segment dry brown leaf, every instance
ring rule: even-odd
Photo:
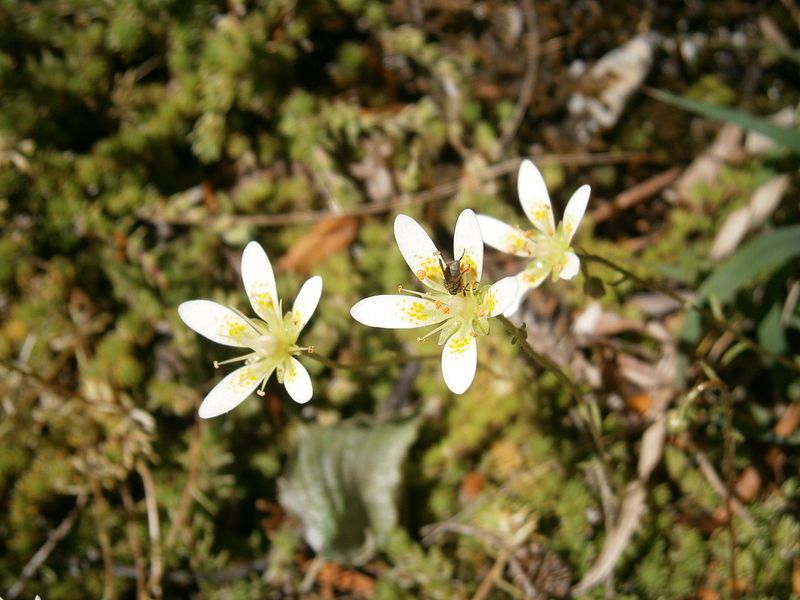
[[[789,405],[774,427],[773,431],[777,435],[784,437],[790,436],[800,425],[800,401]]]
[[[479,472],[471,471],[465,474],[462,480],[459,492],[459,500],[464,503],[472,500],[479,495],[486,485],[486,480]]]
[[[333,217],[319,222],[307,233],[296,240],[289,249],[276,263],[276,271],[290,271],[302,273],[307,273],[330,255],[349,246],[357,234],[359,223],[358,219],[354,217]]]
[[[792,589],[795,594],[800,594],[800,559],[795,559],[794,563],[794,567],[792,577]]]
[[[652,406],[652,397],[647,393],[640,394],[634,395],[626,398],[626,404],[629,409],[640,415],[644,415]]]
[[[699,589],[697,594],[698,600],[721,600],[721,594],[715,590],[706,587]]]
[[[746,467],[736,482],[734,490],[737,497],[746,502],[750,502],[757,496],[762,484],[762,479],[756,468],[751,465]]]

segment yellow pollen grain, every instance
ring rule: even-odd
[[[253,293],[251,300],[261,308],[270,308],[274,306],[274,302],[271,296],[268,292]]]
[[[448,346],[451,352],[455,354],[462,353],[466,350],[470,343],[470,337],[460,337],[456,338],[454,337],[448,342]]]
[[[245,324],[234,322],[228,324],[228,328],[227,335],[232,338],[237,338],[241,336],[246,331]]]
[[[424,322],[427,315],[427,311],[425,305],[421,302],[413,302],[404,311],[408,318],[415,322],[419,323]]]

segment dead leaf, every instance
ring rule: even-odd
[[[486,480],[479,472],[471,471],[466,473],[462,480],[459,492],[459,500],[463,503],[469,502],[479,495],[486,485]]]
[[[781,175],[772,178],[756,189],[748,205],[732,212],[727,218],[716,236],[710,252],[710,258],[715,261],[719,261],[731,255],[743,240],[748,232],[758,227],[773,213],[780,203],[790,180],[788,175]]]
[[[632,94],[640,88],[652,65],[653,51],[657,37],[651,32],[636,36],[623,45],[604,55],[588,72],[584,77],[587,82],[594,83],[595,94],[591,96],[581,93],[574,94],[568,101],[568,110],[572,116],[578,118],[577,131],[580,136],[587,137],[599,129],[610,129],[616,124]]]
[[[765,153],[774,148],[776,144],[772,139],[760,133],[750,130],[747,134],[744,145],[746,152],[755,155]],[[794,107],[788,106],[769,117],[769,120],[782,127],[794,127],[797,119]]]
[[[774,427],[773,431],[777,435],[784,437],[790,436],[800,425],[800,401],[789,405]]]
[[[640,415],[645,415],[652,405],[652,397],[647,393],[642,394],[639,394],[626,398],[626,404],[629,409]]]
[[[712,185],[717,178],[721,169],[726,163],[740,159],[743,154],[742,142],[743,136],[743,128],[727,122],[719,131],[714,141],[709,148],[694,160],[675,184],[674,189],[679,199],[689,202],[693,199],[695,190],[698,184]]]
[[[285,254],[276,261],[276,270],[303,273],[307,273],[330,255],[349,246],[357,234],[359,222],[356,217],[332,217],[319,222],[307,233],[296,240]]]
[[[744,502],[751,502],[757,496],[762,484],[762,479],[756,468],[751,465],[746,467],[736,482],[734,489],[736,496]]]

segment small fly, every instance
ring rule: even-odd
[[[447,291],[452,295],[457,295],[465,292],[468,286],[464,284],[463,274],[470,269],[468,264],[461,265],[461,261],[464,257],[466,250],[459,259],[448,261],[443,260],[440,252],[436,253],[444,279],[444,284]]]

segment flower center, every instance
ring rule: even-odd
[[[272,356],[279,350],[279,343],[275,336],[268,334],[256,337],[251,341],[250,346],[254,351],[263,356]]]

